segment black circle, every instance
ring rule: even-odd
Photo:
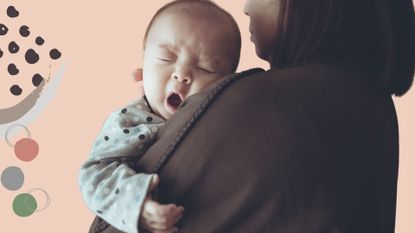
[[[12,63],[8,65],[8,71],[10,75],[17,75],[19,73],[19,69],[17,68],[15,64]]]
[[[2,36],[7,34],[8,30],[7,26],[3,24],[0,24],[0,35]]]
[[[22,37],[28,37],[30,34],[29,27],[25,25],[24,25],[20,27],[19,32]]]
[[[147,117],[146,121],[147,119],[147,122],[152,122],[153,120],[153,118],[151,117]]]
[[[40,84],[43,80],[44,79],[40,74],[36,73],[32,78],[32,84],[37,87],[37,86],[41,85]]]
[[[145,139],[145,135],[141,134],[140,133],[139,138],[140,140],[144,140]]]
[[[2,57],[4,53],[3,52],[0,48],[0,59]]]
[[[14,8],[16,7],[12,6],[9,6],[7,9],[7,15],[12,18],[19,16],[19,11]]]
[[[12,85],[14,86],[10,87],[10,91],[13,95],[18,96],[22,93],[22,89],[17,85]]]
[[[13,54],[17,53],[20,49],[19,45],[15,42],[13,41],[12,40],[9,44],[8,48],[9,52]]]
[[[130,131],[127,129],[125,129],[123,130],[124,134],[129,134]]]
[[[55,60],[60,58],[61,56],[61,55],[60,51],[56,49],[51,49],[53,50],[50,50],[49,54],[51,58]]]
[[[45,41],[44,40],[42,37],[38,36],[35,40],[36,44],[40,46],[44,44]]]
[[[30,64],[35,64],[39,59],[39,55],[32,49],[28,49],[26,52],[25,57],[26,61]]]
[[[121,110],[121,113],[126,113],[127,111],[127,109],[125,108]]]
[[[110,139],[108,138],[110,137],[106,136],[103,138],[107,141]]]

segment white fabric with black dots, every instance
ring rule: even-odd
[[[160,128],[164,122],[162,118],[152,113],[144,98],[129,104],[129,105],[114,112],[107,118],[94,144],[87,162],[82,167],[78,179],[84,200],[89,209],[97,215],[115,227],[122,231],[130,233],[137,233],[139,220],[143,202],[147,194],[152,175],[137,172],[130,167],[129,163],[135,163],[153,143]]]

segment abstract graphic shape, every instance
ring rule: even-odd
[[[19,69],[17,68],[15,64],[12,63],[8,65],[8,71],[10,75],[17,75],[19,73]]]
[[[24,25],[20,27],[19,32],[22,37],[28,37],[30,34],[29,27],[25,25]]]
[[[50,56],[56,59],[62,56],[59,50],[53,47],[46,48],[40,47],[31,47],[23,48],[24,42],[34,42],[39,46],[45,44],[45,39],[40,35],[35,35],[34,41],[30,37],[35,33],[31,25],[14,20],[10,22],[0,22],[0,33],[9,35],[14,34],[15,38],[7,41],[0,36],[1,48],[0,56],[7,59],[3,62],[0,58],[0,69],[5,75],[0,78],[4,78],[8,75],[16,75],[24,74],[24,77],[30,78],[35,88],[27,91],[23,79],[16,79],[16,82],[3,87],[2,93],[10,94],[12,102],[14,97],[21,92],[25,96],[12,106],[0,107],[0,135],[4,133],[7,127],[19,120],[19,123],[27,124],[35,119],[46,106],[49,101],[53,98],[53,94],[57,89],[63,75],[64,67],[64,63],[58,64],[59,69],[51,76],[51,69],[49,75],[45,76],[47,71],[41,70],[41,66],[46,62],[50,62],[49,69],[57,63],[48,57]],[[17,42],[22,50],[24,57],[21,57],[26,60],[25,64],[21,64],[13,60],[16,56],[9,57],[3,56],[3,52],[6,53],[7,47],[12,40]],[[15,7],[10,4],[7,9],[7,15],[12,18],[19,16],[19,12]],[[33,74],[28,75],[22,71],[30,64],[36,64],[36,66],[30,68],[30,70],[36,69],[39,75]],[[29,36],[23,39],[28,41],[22,41],[20,36],[24,37]],[[11,49],[13,53],[17,49]],[[39,62],[41,56],[42,63]],[[6,12],[0,12],[1,15]],[[48,88],[44,88],[47,84]]]
[[[65,69],[65,64],[62,64],[59,69],[56,73],[51,79],[48,84],[48,88],[43,91],[43,89],[46,83],[46,79],[37,87],[26,97],[22,101],[17,104],[13,106],[8,108],[0,109],[0,135],[4,135],[8,127],[18,120],[19,120],[19,123],[26,125],[35,120],[41,112],[53,98],[54,94],[58,88],[63,76]]]
[[[14,54],[18,52],[20,48],[20,47],[15,41],[11,41],[9,44],[8,49],[10,53]]]
[[[36,119],[54,96],[63,75],[64,67],[64,63],[57,64],[54,60],[61,58],[62,54],[56,47],[48,43],[44,47],[45,41],[31,26],[20,22],[20,18],[2,22],[5,24],[0,24],[0,32],[5,37],[0,36],[0,59],[0,72],[1,70],[0,79],[4,77],[5,85],[0,84],[4,89],[0,90],[2,94],[9,95],[10,98],[5,101],[0,100],[4,106],[0,108],[0,135],[6,135],[6,142],[13,147],[17,158],[23,161],[31,161],[37,157],[39,153],[39,146],[36,141],[32,139],[29,131],[22,123],[26,125]],[[28,217],[39,211],[46,209],[50,203],[50,198],[47,192],[39,188],[37,188],[25,193],[17,193],[12,203],[13,210],[16,215],[22,217]],[[2,175],[1,181],[6,188],[10,188],[16,190],[23,185],[24,175],[20,168],[14,167],[5,170]],[[14,145],[8,140],[15,131],[10,133],[9,130],[17,126],[23,127],[27,133],[27,137],[12,138]],[[14,18],[19,16],[19,11],[13,6],[7,7],[7,16]],[[31,192],[40,191],[44,194],[45,199],[41,196]],[[49,74],[43,69],[45,65],[49,65]],[[16,77],[7,81],[8,75],[15,75]],[[16,98],[12,96],[22,95],[21,98]],[[14,125],[19,120],[19,125]],[[28,41],[31,45],[25,45]],[[33,86],[29,85],[31,80]],[[26,62],[19,62],[24,59]],[[59,70],[52,69],[52,66]],[[0,14],[4,15],[4,10]],[[9,99],[13,105],[10,105]],[[36,45],[32,45],[35,41]],[[48,84],[47,88],[44,87]]]
[[[15,121],[21,118],[22,117],[31,110],[38,100],[45,84],[45,80],[41,84],[19,103],[9,108],[1,109],[0,110],[0,125]]]
[[[39,36],[35,39],[35,43],[40,46],[44,44],[45,41],[44,40],[41,36]]]
[[[15,146],[14,147],[16,157],[23,161],[31,161],[36,158],[39,152],[39,147],[37,143],[37,142],[32,139],[28,138],[23,138],[16,142]]]
[[[9,6],[7,9],[7,15],[12,18],[18,17],[19,15],[19,11],[14,8],[16,7],[12,6]]]
[[[25,58],[27,62],[27,63],[31,64],[35,64],[39,59],[39,55],[32,49],[28,49],[25,54]]]
[[[14,85],[10,88],[10,92],[14,95],[17,96],[21,95],[22,91],[22,90],[19,85]]]
[[[43,194],[45,201],[45,202],[42,208],[39,209],[39,208],[35,211],[38,212],[42,211],[48,208],[50,204],[50,197],[49,195],[44,189],[40,188],[33,188],[31,189],[27,192],[27,193],[31,194],[35,192],[39,192]]]
[[[40,74],[36,73],[32,78],[32,84],[36,87],[40,85],[40,84],[44,79]]]
[[[0,29],[2,34],[7,34],[8,37],[11,34],[17,38],[6,41],[4,40],[0,40],[1,48],[0,57],[5,57],[7,52],[14,53],[19,53],[23,52],[24,57],[22,57],[28,63],[22,64],[12,59],[20,58],[16,56],[7,57],[6,58],[6,64],[0,64],[1,71],[6,75],[3,76],[7,77],[7,74],[12,76],[16,75],[25,74],[22,78],[26,77],[30,78],[34,86],[37,87],[41,86],[40,82],[45,81],[42,87],[51,80],[50,73],[49,71],[49,77],[45,76],[47,71],[42,70],[36,66],[42,67],[46,61],[50,63],[49,68],[52,68],[52,63],[57,63],[53,60],[60,58],[62,55],[59,50],[53,47],[49,48],[35,47],[28,47],[24,48],[25,42],[35,42],[37,46],[45,45],[45,39],[40,35],[35,35],[34,41],[30,38],[33,34],[35,34],[31,26],[25,23],[21,23],[18,21],[12,21],[19,25],[9,25],[9,22],[1,22]],[[15,106],[0,109],[0,131],[4,132],[5,127],[1,125],[15,121],[24,116],[24,112],[28,112],[34,106],[40,95],[30,95],[30,93],[39,93],[43,89],[27,90],[25,85],[23,85],[25,79],[17,79],[16,82],[3,87],[2,93],[10,94],[11,96],[10,100],[13,101],[13,95],[15,96],[25,94],[24,100],[20,99],[21,102],[14,105]],[[28,67],[27,64],[37,64],[34,67],[41,76],[31,76],[23,72]],[[14,6],[10,5],[7,9],[7,15],[12,18],[19,16],[19,12]],[[29,38],[27,41],[22,41],[20,37]],[[19,113],[9,117],[7,116],[16,112]],[[42,59],[42,63],[40,63],[40,56]],[[33,70],[33,66],[28,69]],[[6,53],[7,47],[10,47]],[[44,51],[46,55],[42,55]],[[27,104],[31,102],[31,106]]]
[[[0,24],[0,36],[2,36],[6,35],[8,31],[8,27],[6,25],[2,24]]]
[[[36,211],[37,207],[37,202],[36,200],[31,194],[27,193],[23,193],[16,196],[13,201],[13,210],[15,214],[21,217],[27,217],[31,215]]]
[[[39,152],[39,147],[36,141],[32,139],[31,138],[31,134],[29,130],[26,126],[19,124],[15,124],[17,125],[12,125],[7,128],[5,135],[5,139],[8,145],[15,148],[14,149],[16,157],[22,161],[31,161],[35,158],[36,158]],[[26,131],[27,135],[27,137],[19,140],[14,145],[10,142],[9,138],[9,134],[12,129],[18,127],[22,128]]]
[[[56,49],[52,49],[49,54],[51,58],[55,60],[60,58],[61,56],[61,55],[60,51]]]
[[[33,214],[33,213],[42,211],[49,207],[50,203],[50,197],[48,193],[43,189],[39,188],[33,188],[26,193],[22,193],[16,196],[13,202],[13,209],[16,215],[20,216],[21,217],[27,217]],[[40,192],[44,195],[45,199],[45,203],[42,208],[38,209],[38,203],[35,197],[32,194],[35,192]]]
[[[2,185],[7,189],[11,191],[15,191],[21,188],[24,182],[24,175],[21,169],[13,166],[14,167],[9,167],[5,169],[2,173],[1,178]]]

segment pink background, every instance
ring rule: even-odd
[[[131,72],[142,64],[142,38],[147,24],[156,10],[168,1],[164,0],[139,1],[127,0],[122,1],[74,0],[70,1],[40,0],[33,1],[21,0],[0,0],[0,21],[4,20],[6,7],[13,4],[20,12],[19,23],[27,23],[33,33],[41,34],[47,42],[58,47],[63,54],[61,60],[67,67],[63,78],[54,98],[40,116],[28,126],[34,139],[40,144],[40,154],[33,162],[22,162],[15,157],[12,148],[8,146],[4,140],[0,140],[0,171],[11,165],[21,167],[25,175],[25,182],[22,188],[17,191],[10,191],[0,186],[0,232],[86,232],[93,217],[92,213],[86,208],[78,190],[77,175],[80,167],[87,157],[92,142],[108,113],[138,96],[138,88],[131,78]],[[405,97],[395,99],[399,119],[401,147],[397,220],[396,233],[410,233],[415,232],[412,212],[415,208],[415,189],[412,181],[415,176],[415,144],[413,138],[415,134],[415,104],[415,91],[411,90]],[[267,65],[255,56],[253,45],[249,42],[248,19],[243,13],[244,0],[217,0],[216,2],[232,13],[238,22],[242,31],[243,45],[242,58],[239,70],[255,67],[267,68]],[[13,199],[17,194],[39,187],[45,189],[51,197],[50,208],[26,218],[16,217],[11,207]],[[44,198],[38,195],[39,206],[43,204]],[[6,66],[0,61],[1,70]],[[17,140],[21,134],[11,140]]]

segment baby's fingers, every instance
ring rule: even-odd
[[[154,233],[174,233],[178,232],[178,229],[176,228],[172,229],[160,231],[156,231],[158,230],[151,232]]]
[[[176,205],[174,204],[162,205],[157,202],[151,200],[149,201],[148,201],[144,207],[144,211],[145,211],[152,215],[164,217],[162,216],[168,216],[180,214],[183,212],[184,208]]]
[[[140,218],[140,223],[141,227],[153,233],[165,233],[176,232],[178,231],[176,227],[175,228],[175,224],[181,217],[182,216],[178,216],[175,220],[169,222],[165,222],[165,219],[151,215],[148,213],[144,214],[143,212],[143,215],[141,219]]]
[[[145,225],[149,226],[155,229],[160,229],[158,230],[173,228],[177,223],[183,216],[182,214],[166,217],[162,217],[148,214],[149,213],[144,214],[143,212],[142,224]]]
[[[141,224],[142,228],[143,228],[148,231],[154,233],[169,233],[178,232],[178,229],[175,227],[174,226],[168,227],[165,225],[160,223],[156,223],[151,221],[145,220],[147,219],[142,219]]]
[[[174,233],[178,232],[178,229],[176,228],[171,228],[171,229],[159,231],[157,230],[156,230],[151,233]]]
[[[153,222],[157,224],[162,224],[166,226],[168,228],[175,225],[180,218],[182,217],[183,211],[183,207],[179,207],[173,204],[165,205],[161,205],[158,203],[151,200],[149,201],[148,201],[144,207],[143,216],[143,218],[151,222]]]

